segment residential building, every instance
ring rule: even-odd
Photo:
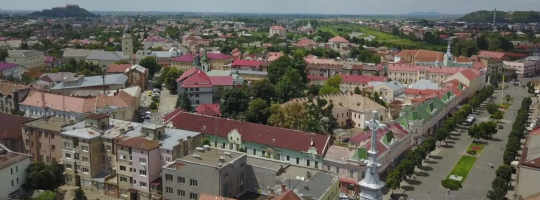
[[[163,167],[162,177],[163,187],[163,199],[198,199],[202,193],[207,194],[228,197],[234,197],[247,191],[248,187],[247,177],[248,175],[247,157],[245,153],[221,150],[207,147],[198,147],[197,151]]]
[[[312,49],[318,46],[318,44],[314,41],[310,39],[306,38],[301,38],[303,39],[298,40],[295,44],[296,47],[301,48]]]
[[[78,176],[85,182],[82,189],[97,191],[109,196],[122,199],[161,199],[161,189],[160,174],[162,166],[191,153],[196,146],[200,146],[202,142],[202,135],[197,132],[175,129],[153,124],[141,123],[112,119],[106,114],[94,114],[88,116],[85,120],[64,128],[62,134],[68,147],[64,151],[69,152],[74,151],[71,144],[83,141],[99,144],[83,148],[95,156],[101,157],[100,163],[83,163],[88,170],[86,176],[80,175],[80,171],[72,174],[65,180],[70,184],[75,184]],[[64,155],[64,160],[68,160],[68,168],[71,160],[68,155]],[[77,137],[75,135],[88,137],[88,139]]]
[[[0,144],[14,151],[19,152],[25,152],[23,140],[23,129],[24,123],[30,120],[29,118],[23,117],[16,115],[12,115],[8,114],[0,113],[0,122],[2,123],[2,127],[0,130]]]
[[[232,76],[209,76],[201,70],[196,68],[191,68],[191,69],[183,73],[176,81],[178,85],[178,94],[180,95],[187,94],[190,99],[192,106],[197,106],[201,104],[212,104],[219,100],[215,99],[214,92],[215,92],[221,89],[232,88],[234,84]]]
[[[27,167],[31,164],[30,156],[25,154],[14,152],[5,147],[0,145],[0,176],[2,177],[2,181],[0,181],[0,199],[11,199],[9,195],[17,191],[21,188],[25,181],[27,173],[26,172]]]
[[[29,87],[24,85],[2,80],[0,80],[0,113],[6,113],[11,114],[16,113],[19,109],[19,103],[23,101],[25,99],[29,92]]]
[[[17,64],[4,62],[0,62],[0,76],[5,79],[9,79],[22,80],[22,75],[29,70]]]
[[[200,62],[206,59],[210,68],[206,70],[217,69],[223,69],[224,66],[231,63],[233,59],[232,56],[220,53],[208,53],[204,52],[198,55],[189,54],[185,54],[181,56],[171,59],[171,67],[174,67],[184,71],[186,71],[194,67],[194,63]]]
[[[344,38],[340,36],[336,36],[332,38],[331,37],[328,41],[328,44],[330,48],[335,50],[343,54],[346,52],[349,52],[350,47],[352,46],[350,42]]]
[[[39,88],[46,89],[53,87],[53,86],[62,82],[66,80],[73,80],[77,78],[77,74],[76,73],[68,72],[58,72],[54,73],[46,73],[42,74],[36,82],[37,83],[32,84],[35,88]]]
[[[123,74],[127,77],[127,81],[126,85],[129,86],[138,86],[142,89],[145,89],[147,85],[148,79],[148,69],[144,67],[139,65],[123,64],[112,64],[107,67],[106,73],[111,74]]]
[[[33,50],[9,50],[8,53],[8,57],[6,57],[6,62],[11,63],[13,63],[22,66],[27,69],[41,66],[45,64],[44,62],[45,58],[44,53],[39,51]]]
[[[522,199],[529,200],[533,200],[540,195],[540,191],[538,191],[534,185],[536,181],[540,178],[540,151],[539,153],[540,145],[540,128],[536,128],[530,132],[526,137],[523,147],[518,154],[518,161],[517,165],[514,163],[511,164],[517,168],[517,178],[516,176],[517,183],[515,187],[516,189],[516,196]]]
[[[398,98],[403,94],[405,90],[404,86],[400,83],[396,81],[385,82],[377,81],[373,81],[368,83],[368,87],[372,87],[373,91],[378,93],[380,97],[382,97],[385,102],[390,103],[397,99]]]
[[[274,26],[271,26],[269,29],[269,37],[273,37],[275,35],[278,37],[285,37],[286,35],[286,30],[283,26],[279,26],[278,25]]]
[[[22,140],[24,144],[24,152],[32,156],[32,160],[48,163],[54,161],[62,163],[63,159],[63,153],[62,151],[64,147],[60,134],[62,132],[62,128],[74,123],[72,121],[56,117],[45,117],[25,122],[22,131]]]
[[[533,77],[540,73],[540,56],[530,56],[528,57],[520,60],[512,61],[503,61],[503,68],[506,69],[510,70],[515,71],[515,72],[519,78],[529,77]]]

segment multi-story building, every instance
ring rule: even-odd
[[[14,152],[10,150],[4,146],[0,145],[0,176],[3,178],[0,181],[0,199],[10,199],[9,195],[19,190],[24,183],[26,178],[26,171],[27,167],[31,164],[31,160],[30,156],[25,154]]]
[[[62,139],[60,135],[62,128],[71,124],[72,122],[63,118],[53,117],[45,117],[26,122],[24,125],[22,133],[22,137],[24,144],[24,152],[30,154],[34,161],[47,162],[52,162],[53,160],[61,163],[63,159],[63,154],[62,149],[64,148]]]
[[[218,99],[215,99],[214,92],[218,91],[220,87],[224,89],[228,88],[232,88],[234,84],[232,76],[209,76],[203,71],[197,68],[192,68],[185,72],[176,80],[178,85],[178,94],[180,95],[187,94],[193,106],[197,106],[201,104],[212,104]]]
[[[163,199],[192,199],[197,200],[202,193],[227,197],[233,197],[243,193],[248,190],[247,181],[248,170],[247,163],[247,157],[245,153],[221,150],[205,147],[198,147],[198,150],[192,154],[177,160],[163,167],[162,177],[163,187]]]
[[[0,80],[0,113],[4,113],[13,114],[13,113],[18,111],[19,107],[19,103],[23,101],[26,97],[27,96],[29,91],[29,87],[24,85],[18,84],[12,82]]]
[[[74,169],[66,181],[70,184],[76,184],[80,178],[83,185],[83,189],[101,192],[105,195],[123,199],[161,199],[160,171],[162,166],[190,153],[195,147],[202,144],[201,133],[170,128],[161,125],[147,124],[111,119],[107,114],[94,114],[89,116],[83,121],[64,128],[62,134],[65,141],[64,151],[71,155],[64,154],[64,162],[68,165],[64,167]],[[84,147],[73,148],[75,143],[80,146],[81,142],[85,142]],[[81,167],[81,163],[85,169],[74,168],[75,161]],[[88,162],[81,161],[83,153],[87,158]],[[79,159],[74,160],[73,153],[78,153]],[[93,158],[100,158],[99,163],[93,162]]]
[[[0,130],[0,143],[8,148],[17,152],[24,152],[25,150],[23,140],[23,127],[25,123],[31,119],[23,117],[16,115],[12,115],[0,113],[0,122],[2,123],[2,127]]]
[[[6,62],[13,63],[22,66],[26,68],[32,68],[44,65],[45,58],[44,53],[39,51],[33,50],[9,50],[8,52],[9,56],[7,57],[6,58]]]
[[[303,166],[310,168],[321,168],[322,158],[328,147],[330,140],[329,136],[282,128],[216,117],[185,112],[180,110],[176,110],[164,117],[165,123],[171,126],[181,129],[195,131],[200,131],[208,140],[212,147],[236,151],[245,152],[251,157],[259,157],[278,161],[287,164]]]
[[[110,74],[123,74],[128,77],[127,78],[127,86],[138,86],[143,89],[145,89],[148,81],[148,72],[147,68],[144,67],[139,65],[123,64],[110,64],[107,69],[106,72]]]
[[[503,61],[503,68],[506,69],[511,70],[516,72],[517,76],[521,78],[526,77],[531,77],[535,76],[540,73],[540,56],[531,56],[524,59],[513,61]]]
[[[388,66],[388,78],[395,81],[398,81],[404,84],[410,84],[422,79],[430,80],[439,83],[443,83],[447,77],[456,73],[463,70],[468,68],[454,67],[429,67],[413,65],[403,64],[396,64]]]

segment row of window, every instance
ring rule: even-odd
[[[179,176],[177,178],[177,183],[184,184],[186,183],[186,181],[185,177]],[[170,174],[166,174],[165,176],[165,180],[168,182],[172,182],[174,177],[174,176]],[[190,186],[198,186],[198,180],[192,179],[188,180],[190,181]]]
[[[137,184],[137,181],[135,179],[131,179],[128,181],[128,178],[123,176],[120,176],[120,182],[127,182],[125,183],[130,182],[130,184]],[[147,183],[142,181],[141,181],[138,183],[140,187],[147,187]]]
[[[178,189],[177,192],[177,196],[184,197],[186,195],[186,191]],[[192,199],[198,199],[198,194],[196,193],[191,192],[189,198]],[[166,187],[165,190],[166,193],[174,193],[173,188],[169,187]]]

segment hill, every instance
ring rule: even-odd
[[[536,22],[540,21],[540,12],[534,11],[516,11],[512,12],[496,11],[496,22],[501,23],[525,23]],[[493,20],[493,11],[481,10],[482,11],[477,11],[467,14],[459,19],[467,22],[478,23],[491,23]]]
[[[44,10],[31,13],[30,16],[39,17],[95,17],[96,15],[82,8],[81,8],[77,5],[68,5],[64,7],[57,7],[50,9],[46,9]]]

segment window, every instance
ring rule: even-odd
[[[84,156],[82,157],[82,161],[88,161],[88,157]]]
[[[71,169],[72,167],[72,165],[70,164],[66,164],[64,165],[66,169]]]
[[[112,147],[110,145],[106,145],[105,148],[106,151],[111,151]]]
[[[12,175],[13,173],[13,168],[10,168],[10,171]]]
[[[65,153],[65,157],[67,158],[71,158],[72,157],[70,153]]]
[[[177,195],[180,196],[185,196],[185,191],[183,190],[177,190]]]
[[[262,154],[263,158],[266,154],[266,153],[263,149]]]
[[[287,162],[288,161],[290,161],[290,156],[288,154],[286,157]]]
[[[185,178],[183,177],[179,177],[181,176],[177,177],[177,182],[180,183],[184,184],[185,182]]]
[[[139,186],[142,187],[146,187],[147,183],[146,185],[146,182],[139,182]]]
[[[88,168],[83,167],[82,170],[82,171],[87,173],[89,171]]]
[[[253,149],[253,155],[256,155],[256,151],[257,153],[256,149]]]
[[[310,160],[308,160],[310,159],[306,160],[306,164],[309,168],[310,164]]]
[[[140,157],[139,162],[144,163],[146,163],[146,158],[141,158]]]
[[[79,160],[79,154],[77,153],[74,154],[74,159]]]
[[[173,193],[173,189],[170,187],[166,187],[166,192],[169,193]]]
[[[139,174],[145,176],[146,176],[146,170],[139,170]]]
[[[122,176],[121,178],[120,176],[120,181],[123,182],[127,182],[127,178]]]
[[[88,146],[81,146],[81,150],[86,151],[88,151]]]
[[[318,168],[318,161],[315,161],[315,168]]]
[[[122,171],[126,171],[126,167],[124,166],[120,166],[120,170]]]
[[[296,164],[299,164],[300,160],[297,156],[296,160]]]
[[[168,181],[173,181],[173,176],[169,174],[166,174],[165,176],[165,180]]]
[[[198,181],[193,179],[190,179],[190,185],[193,186],[198,186]]]
[[[196,193],[190,193],[190,199],[198,199],[198,194]]]

